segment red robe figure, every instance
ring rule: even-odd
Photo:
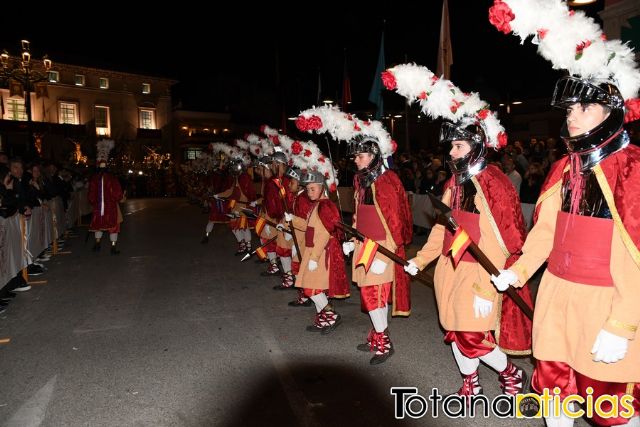
[[[122,220],[122,216],[119,205],[124,196],[122,188],[118,179],[107,170],[107,162],[109,153],[115,143],[111,140],[102,140],[97,143],[98,151],[97,159],[98,163],[98,169],[96,174],[91,177],[89,185],[88,198],[93,208],[92,219],[89,230],[95,233],[95,243],[93,249],[94,252],[100,251],[101,241],[104,232],[108,232],[111,243],[111,254],[116,255],[120,253],[116,246]]]

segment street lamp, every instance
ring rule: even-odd
[[[31,100],[30,96],[35,84],[40,82],[47,81],[52,64],[52,62],[46,54],[43,58],[42,68],[45,70],[35,69],[31,56],[30,49],[30,42],[26,40],[21,40],[22,52],[20,57],[11,57],[5,49],[0,56],[1,67],[0,76],[5,82],[16,81],[22,85],[22,90],[25,101],[25,107],[27,118],[27,130],[28,134],[26,151],[30,154],[33,144],[32,116],[31,107]]]

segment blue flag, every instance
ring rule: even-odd
[[[383,100],[382,96],[383,86],[381,75],[385,70],[384,40],[384,31],[382,35],[379,54],[377,66],[373,82],[369,96],[369,101],[376,104],[377,108],[375,116],[375,119],[381,119],[383,115]]]

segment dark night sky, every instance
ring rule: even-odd
[[[73,18],[69,15],[56,17],[54,11],[29,18],[33,24],[26,29],[16,20],[10,21],[0,32],[0,45],[14,54],[18,52],[20,38],[30,39],[35,58],[47,52],[54,61],[169,77],[182,81],[174,89],[174,103],[181,100],[184,108],[211,111],[231,111],[235,120],[252,123],[278,123],[280,115],[279,100],[283,95],[288,116],[316,102],[318,74],[321,70],[323,97],[339,98],[341,93],[344,53],[346,47],[355,110],[374,108],[367,100],[375,70],[384,19],[386,66],[409,60],[436,70],[442,0],[431,0],[422,2],[392,2],[384,5],[384,10],[371,8],[372,3],[357,7],[332,7],[328,4],[308,3],[291,6],[285,14],[296,18],[284,19],[284,13],[273,8],[247,11],[248,6],[222,10],[214,14],[176,3],[158,20],[142,19],[142,14],[104,2],[109,9],[99,17]],[[551,70],[550,64],[538,56],[530,43],[521,46],[517,37],[500,33],[489,24],[487,16],[492,0],[449,0],[453,57],[452,80],[464,90],[479,91],[482,98],[493,102],[549,96],[558,73]],[[389,92],[385,97],[385,109],[403,109],[403,98]],[[601,0],[586,11],[593,17],[603,6]],[[208,9],[222,6],[212,2]],[[12,16],[11,11],[5,9],[5,16]]]

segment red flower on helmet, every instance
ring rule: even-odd
[[[332,192],[336,192],[337,190],[336,184],[334,183],[333,182],[329,188],[329,191]]]
[[[299,130],[304,131],[308,131],[320,129],[322,126],[322,120],[317,116],[314,115],[308,118],[301,116],[296,119],[296,126]]]
[[[588,48],[592,43],[590,40],[586,40],[577,45],[576,48],[575,60],[579,60],[582,57],[584,49]]]
[[[298,155],[302,150],[303,149],[302,145],[299,141],[295,141],[292,143],[291,150],[294,155]]]
[[[309,149],[305,149],[304,154],[305,157],[310,157],[312,153]]]
[[[452,100],[452,105],[451,103],[450,109],[452,113],[456,113],[457,109],[461,106],[461,103],[455,100]]]
[[[426,91],[422,91],[419,95],[419,99],[423,100],[427,99],[428,95],[427,95]]]
[[[273,145],[278,146],[280,145],[279,137],[276,135],[271,137],[271,142],[272,140]]]
[[[539,39],[542,40],[544,39],[549,30],[544,28],[542,28],[537,30],[537,34]]]
[[[384,85],[387,89],[392,90],[396,88],[397,87],[397,83],[394,75],[389,71],[384,71],[381,75],[382,81]]]
[[[319,162],[321,163],[325,163],[325,157],[321,156],[318,159]]]
[[[360,126],[356,123],[354,123],[354,130],[358,131],[362,131],[361,130]]]
[[[440,79],[439,76],[435,75],[434,74],[431,78],[432,83],[434,83],[434,84]]]
[[[496,148],[501,148],[506,146],[508,142],[508,138],[506,133],[504,132],[500,132],[498,135],[497,140],[498,138],[498,147]]]
[[[512,30],[510,26],[510,22],[515,18],[515,16],[509,6],[509,5],[500,0],[495,0],[494,4],[489,10],[489,19],[490,23],[496,27],[500,31],[506,34],[510,33]]]
[[[391,140],[391,144],[392,152],[394,152],[395,153],[397,149],[397,144],[395,140]]]
[[[489,110],[486,108],[485,108],[481,110],[476,115],[479,120],[485,120],[489,114]]]
[[[624,121],[626,123],[634,121],[640,119],[640,98],[633,98],[625,101],[625,109],[626,109]]]

